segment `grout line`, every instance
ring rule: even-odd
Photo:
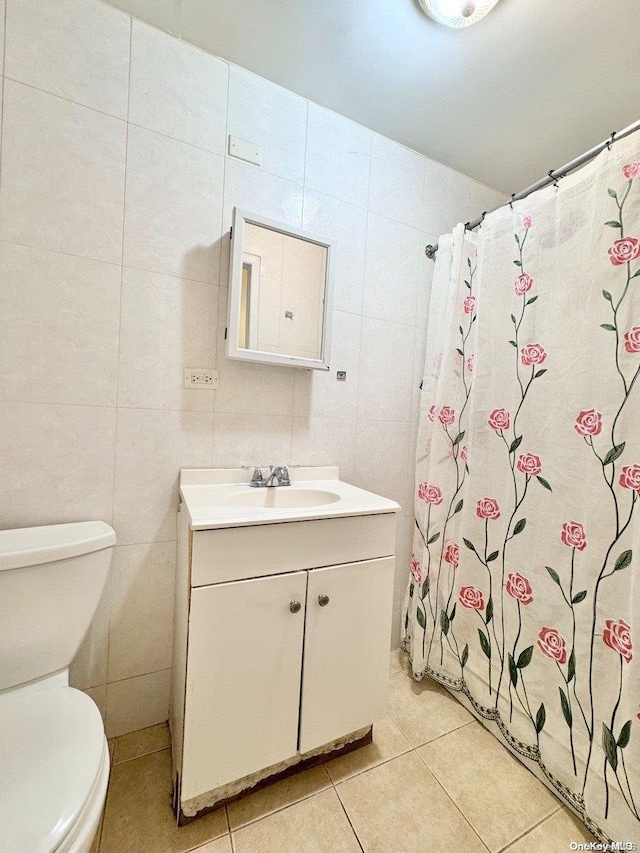
[[[395,760],[400,757],[409,754],[417,749],[409,745],[409,747],[388,758],[382,760],[376,763],[355,772],[335,782],[332,780],[332,784],[336,787],[348,781],[377,769]],[[408,741],[405,735],[401,732],[404,738]]]
[[[443,734],[422,743],[417,746],[412,747],[415,752],[425,746],[429,745],[449,736],[450,735],[478,721],[474,719],[463,724]],[[399,724],[394,720],[399,729],[400,728]]]
[[[127,118],[110,113],[106,111],[70,98],[60,94],[23,81],[4,74],[6,80],[16,84],[64,101],[67,103],[86,109],[120,122],[127,123]]]
[[[77,254],[62,250],[11,239],[1,238],[0,243],[6,244],[76,259],[91,262],[145,272],[152,274],[205,285],[210,286],[221,286],[215,282],[190,278],[170,272],[149,269],[145,267],[129,264],[123,264],[122,261],[111,261],[87,255]]]
[[[448,800],[450,801],[482,845],[485,849],[491,853],[490,849],[476,830],[474,826],[454,800],[422,756],[416,752],[418,756],[422,761],[427,770],[444,793]]]
[[[2,187],[2,154],[5,106],[4,100],[5,82],[6,53],[7,29],[7,3],[5,2],[3,13],[2,66],[2,78],[0,81],[0,209],[1,211]]]
[[[519,841],[525,838],[539,826],[544,823],[563,808],[562,804],[560,804],[554,810],[536,822],[530,827],[522,833],[511,840],[507,844],[495,851],[495,853],[505,853],[515,844]]]
[[[345,806],[335,785],[333,786],[334,790],[339,801],[346,818],[349,824],[360,849],[364,853],[364,848],[356,831]]]
[[[104,685],[96,685],[92,688],[84,688],[87,689],[96,689],[94,687],[107,686],[133,680],[139,678],[143,678],[150,675],[171,671],[171,666],[158,669],[151,670],[147,672],[132,676],[128,676],[124,678],[111,680],[104,683]],[[155,725],[161,725],[163,721],[160,723],[156,723],[149,726],[145,726],[142,728],[149,728]],[[140,731],[143,729],[137,729],[133,731]],[[113,737],[118,737],[123,735],[117,735]],[[124,734],[131,734],[128,732]]]
[[[369,256],[370,225],[372,214],[370,207],[371,183],[373,155],[373,135],[372,133],[370,139],[369,162],[367,185],[366,221],[365,232],[364,257],[364,266],[362,286],[362,301],[360,307],[360,315],[364,317],[365,305],[365,299],[367,288],[367,261]],[[361,358],[360,356],[358,368],[358,376],[360,379]]]
[[[126,116],[122,208],[122,230],[120,250],[120,282],[117,357],[116,390],[115,396],[116,404],[116,415],[114,431],[112,501],[111,517],[113,522],[116,511],[117,456],[118,440],[118,406],[120,387],[121,350],[121,340],[123,305],[124,255],[126,215],[126,200],[128,157],[129,137],[129,126],[128,122],[131,84],[132,28],[132,20],[129,19],[129,42]],[[106,647],[107,685],[108,683],[109,662],[111,650],[112,614],[113,572],[110,572],[107,586],[108,594],[108,608]],[[109,719],[109,692],[105,685],[105,730]]]
[[[299,797],[294,800],[283,805],[273,807],[270,811],[257,817],[250,819],[238,826],[231,828],[231,824],[229,819],[230,832],[236,832],[295,806],[329,790],[333,787],[333,783],[324,763],[306,770],[312,770],[316,767],[323,767],[328,780],[324,787],[312,791]],[[308,771],[298,771],[298,777]],[[288,781],[287,778],[279,781],[282,782]],[[261,790],[269,790],[269,786]],[[253,796],[249,792],[247,796]],[[274,786],[280,783],[277,781]],[[260,794],[259,790],[256,794]]]

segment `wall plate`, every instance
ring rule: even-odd
[[[255,143],[230,135],[228,142],[228,149],[229,155],[256,165],[261,165],[261,147]]]
[[[184,387],[190,389],[194,389],[217,390],[219,381],[218,370],[211,368],[184,368]]]

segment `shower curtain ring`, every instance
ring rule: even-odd
[[[516,193],[514,191],[511,196],[511,200],[509,201],[509,205],[513,211],[513,201],[514,203]]]
[[[606,141],[606,146],[609,151],[611,150],[611,144],[615,141],[616,131],[613,131],[609,139]]]
[[[552,168],[548,173],[549,178],[551,178],[555,187],[558,188],[559,184],[559,177],[554,176],[554,171]]]

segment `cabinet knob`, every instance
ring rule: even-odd
[[[326,606],[329,602],[329,596],[325,595],[320,595],[318,598],[318,602],[321,607],[322,607]]]
[[[291,601],[289,607],[291,613],[298,613],[301,609],[301,603],[298,601]]]

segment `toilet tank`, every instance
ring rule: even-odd
[[[109,571],[116,537],[112,527],[101,520],[0,531],[0,691],[53,673],[68,667],[75,656],[97,608]]]

